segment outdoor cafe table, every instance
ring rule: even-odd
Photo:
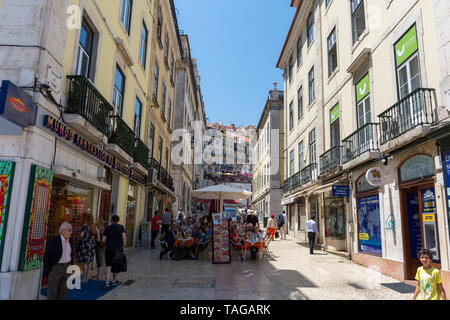
[[[179,246],[184,247],[191,247],[194,243],[194,239],[191,237],[187,237],[189,238],[180,238],[176,239],[174,245],[175,247]]]

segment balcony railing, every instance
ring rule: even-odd
[[[291,178],[287,178],[289,179],[285,180],[284,185],[284,193],[286,193],[290,191],[291,191],[292,187],[291,189]]]
[[[148,168],[151,169],[155,169],[157,174],[157,180],[158,180],[164,185],[172,191],[174,191],[173,180],[173,179],[167,172],[160,164],[158,161],[153,158],[152,157],[149,161]]]
[[[65,112],[73,114],[78,114],[88,121],[100,131],[108,137],[110,137],[112,128],[111,119],[108,117],[112,115],[114,108],[94,86],[86,77],[77,75],[72,75],[67,77],[69,80],[69,89],[67,107]]]
[[[313,163],[308,166],[304,168],[301,172],[301,183],[302,185],[312,181],[316,181],[318,177],[318,173],[317,164],[315,163]]]
[[[380,133],[381,139],[381,145],[395,138],[420,125],[433,123],[436,119],[434,113],[436,105],[435,104],[435,90],[433,89],[418,88],[384,112],[379,115],[381,129]]]
[[[331,169],[342,165],[341,152],[341,150],[342,146],[336,146],[327,151],[323,154],[320,157],[320,175],[324,175],[327,171]]]
[[[140,164],[145,168],[148,168],[148,162],[149,150],[147,146],[138,138],[136,138],[135,141],[134,161]]]
[[[113,126],[111,135],[108,141],[109,143],[116,144],[129,155],[134,158],[135,142],[135,134],[133,130],[129,127],[121,117],[117,116],[111,116]]]
[[[291,177],[291,190],[293,190],[301,186],[301,170]]]
[[[374,151],[379,149],[378,138],[378,123],[368,123],[360,128],[347,138],[343,140],[343,151],[342,157],[343,163],[350,161],[366,152],[370,151]]]

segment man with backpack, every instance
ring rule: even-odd
[[[284,210],[282,213],[280,213],[277,219],[277,224],[278,228],[280,231],[280,239],[286,240],[286,232],[287,226],[286,222],[287,218]]]

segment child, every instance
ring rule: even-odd
[[[439,270],[435,268],[431,265],[432,261],[432,254],[431,250],[427,249],[422,249],[419,253],[419,259],[423,266],[418,268],[415,278],[418,282],[413,298],[414,301],[420,293],[420,300],[440,300],[442,295],[442,300],[446,300],[446,295],[442,284],[442,280],[441,275]]]

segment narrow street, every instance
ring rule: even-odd
[[[159,260],[159,249],[153,250],[136,248],[128,249],[128,272],[118,275],[122,285],[106,294],[100,300],[146,299],[202,300],[352,300],[407,300],[411,298],[414,291],[413,287],[356,264],[338,256],[317,250],[311,257],[305,244],[300,244],[288,236],[287,240],[276,240],[270,244],[272,258],[264,258],[260,261],[241,261],[237,256],[231,264],[213,265],[210,257],[205,253],[201,254],[198,261],[185,260],[181,261]],[[125,284],[129,280],[135,280],[130,285]]]

